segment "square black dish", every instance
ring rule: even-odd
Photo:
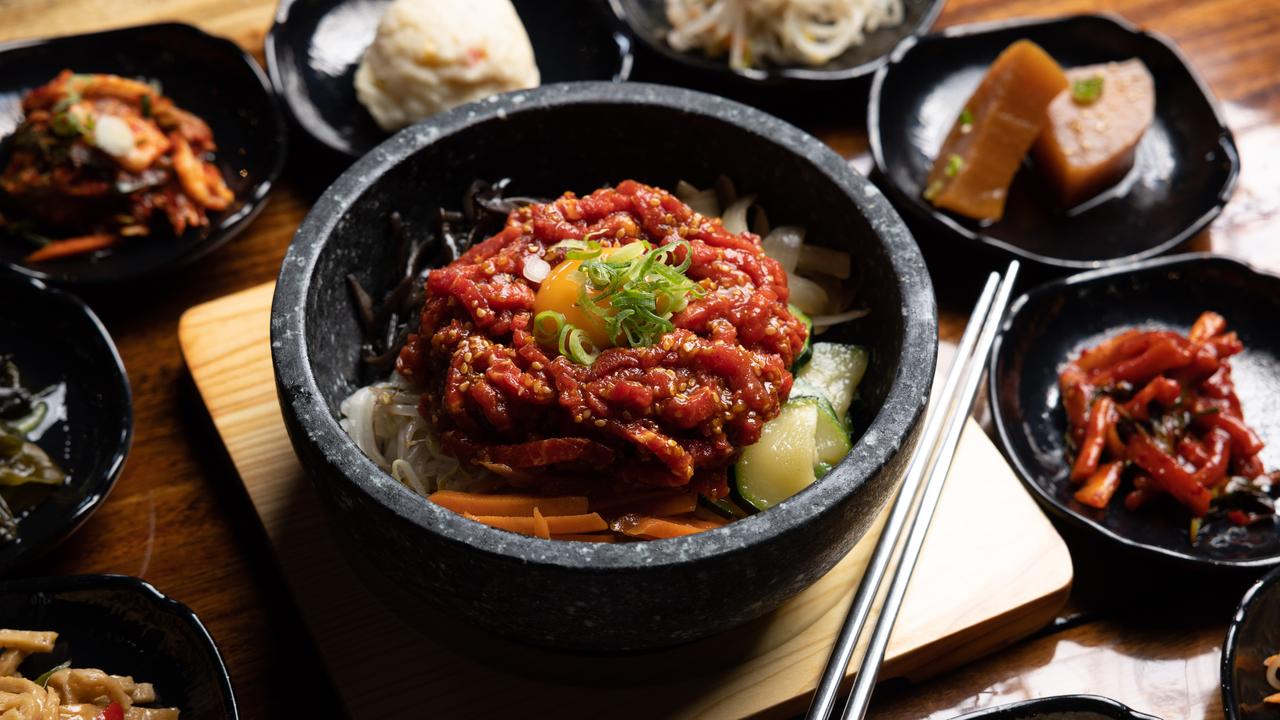
[[[1215,219],[1229,199],[1239,170],[1239,153],[1209,90],[1171,41],[1157,34],[1144,32],[1116,17],[1081,15],[1051,20],[1024,20],[950,28],[939,34],[904,41],[877,74],[872,87],[867,126],[877,179],[900,211],[945,241],[955,240],[1056,271],[1112,266],[1165,253],[1187,240]],[[1135,58],[1143,61],[1155,80],[1155,120],[1138,145],[1133,169],[1119,183],[1070,210],[1060,209],[1026,160],[1013,181],[1002,220],[985,224],[936,209],[922,197],[924,183],[941,144],[964,103],[998,54],[1019,38],[1038,43],[1065,68]]]
[[[1280,706],[1264,704],[1261,699],[1280,691],[1268,683],[1263,662],[1270,656],[1280,654],[1280,570],[1276,570],[1257,582],[1245,595],[1229,627],[1223,648],[1221,686],[1226,720],[1266,720],[1280,716]]]
[[[896,26],[880,28],[865,35],[865,43],[852,47],[823,65],[815,66],[769,64],[762,67],[732,68],[725,57],[711,57],[698,50],[684,52],[674,49],[666,40],[671,27],[663,0],[608,0],[614,15],[647,50],[684,72],[695,72],[704,82],[735,82],[748,86],[810,85],[854,81],[868,77],[882,65],[890,52],[903,38],[918,36],[931,28],[945,5],[945,0],[903,0],[903,21]],[[682,84],[680,77],[675,77],[676,84]]]
[[[236,44],[185,24],[167,23],[49,39],[23,40],[0,46],[0,64],[5,70],[0,81],[0,137],[9,138],[22,120],[21,98],[30,90],[48,82],[64,69],[85,73],[103,73],[159,81],[162,90],[178,107],[202,117],[210,126],[218,146],[216,163],[235,198],[229,209],[210,215],[208,226],[191,228],[176,238],[168,229],[128,242],[100,257],[75,258],[29,266],[22,259],[35,248],[10,238],[0,239],[0,262],[19,273],[67,284],[102,284],[133,279],[192,262],[232,239],[259,213],[283,167],[286,155],[286,125],[267,78],[255,61]],[[8,149],[0,143],[0,162],[8,162]]]
[[[306,135],[345,163],[364,154],[392,134],[382,130],[356,98],[354,76],[364,51],[373,41],[380,19],[392,0],[326,0],[318,2],[281,1],[264,47],[270,76],[295,123]],[[528,34],[543,84],[580,80],[627,80],[633,66],[629,40],[614,33],[602,8],[580,0],[515,0],[514,4]]]
[[[16,540],[0,544],[0,573],[6,573],[37,558],[78,528],[105,499],[122,469],[131,443],[133,420],[131,396],[127,375],[112,340],[91,310],[68,292],[47,288],[42,282],[21,276],[0,274],[0,306],[8,309],[0,315],[0,356],[9,356],[20,370],[22,385],[34,392],[61,383],[65,388],[65,419],[54,423],[38,438],[31,438],[67,473],[68,481],[45,494],[27,495],[24,504],[10,503],[18,519]],[[12,492],[41,490],[24,486],[12,488]]]
[[[6,628],[57,631],[58,640],[53,653],[32,655],[19,669],[30,678],[68,659],[78,668],[99,668],[110,674],[129,675],[142,682],[154,683],[158,699],[156,706],[177,707],[183,720],[235,720],[238,716],[230,680],[216,646],[197,616],[186,606],[167,597],[141,579],[119,575],[88,575],[17,580],[0,584],[0,615]]]
[[[1070,464],[1065,445],[1067,421],[1060,399],[1058,374],[1068,359],[1127,328],[1171,329],[1184,334],[1202,312],[1212,309],[1225,317],[1228,330],[1237,332],[1245,350],[1230,359],[1246,422],[1268,443],[1259,457],[1268,469],[1280,468],[1280,350],[1273,324],[1280,313],[1280,277],[1261,273],[1239,262],[1202,253],[1150,260],[1130,266],[1080,274],[1037,287],[1015,301],[992,353],[989,382],[993,420],[1002,448],[1028,490],[1053,518],[1107,546],[1106,563],[1137,555],[1162,567],[1172,564],[1183,570],[1218,570],[1256,577],[1263,568],[1280,564],[1280,519],[1241,528],[1224,521],[1206,522],[1194,546],[1189,539],[1189,513],[1174,504],[1155,503],[1132,513],[1116,497],[1104,511],[1087,508],[1076,502],[1068,477]]]

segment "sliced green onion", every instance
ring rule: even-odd
[[[959,154],[952,154],[948,159],[944,172],[947,177],[955,177],[961,170],[964,166],[964,160]]]
[[[585,332],[578,328],[573,328],[568,334],[567,342],[568,348],[568,357],[575,362],[582,365],[590,365],[599,357],[599,352],[586,336]]]
[[[587,260],[596,258],[600,256],[602,252],[602,247],[599,242],[592,240],[587,241],[583,241],[583,247],[572,249],[566,253],[566,258],[574,260]]]
[[[1072,83],[1071,92],[1072,98],[1077,104],[1086,105],[1094,103],[1101,97],[1104,81],[1102,75],[1099,75],[1077,80]]]
[[[566,324],[566,320],[563,314],[556,311],[548,310],[538,313],[533,319],[535,339],[541,344],[547,345],[557,342],[562,330]]]
[[[959,117],[959,122],[963,132],[972,127],[974,121],[974,117],[972,113],[968,108],[964,108]]]
[[[48,682],[52,675],[61,670],[69,668],[71,664],[70,659],[49,669],[37,677],[33,682],[42,687],[46,687]]]

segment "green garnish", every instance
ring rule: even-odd
[[[1078,104],[1085,105],[1091,104],[1097,101],[1101,96],[1103,89],[1103,77],[1098,75],[1074,81],[1071,87],[1071,94],[1073,101]]]
[[[944,170],[944,174],[948,177],[955,177],[961,170],[964,166],[964,160],[959,154],[952,154],[948,159],[947,164]]]
[[[42,687],[46,687],[49,680],[53,674],[61,670],[69,668],[71,664],[70,659],[49,669],[36,678],[33,682]]]
[[[968,108],[964,108],[959,117],[959,122],[962,132],[966,132],[971,129],[974,121],[973,113]]]
[[[141,113],[144,118],[150,118],[152,114],[152,100],[150,94],[146,95],[142,95],[140,103],[140,109]]]
[[[651,346],[664,334],[675,329],[669,318],[687,307],[689,299],[703,296],[704,289],[685,275],[691,263],[692,249],[687,241],[678,240],[651,249],[644,241],[633,242],[609,255],[583,261],[579,271],[587,279],[579,298],[579,305],[605,322],[607,336],[632,347]],[[677,265],[668,264],[679,247],[684,249],[684,260]]]
[[[50,119],[49,124],[50,128],[55,135],[65,138],[74,137],[87,133],[90,129],[86,124],[82,122],[78,116],[68,111],[54,114]]]
[[[941,179],[933,181],[929,184],[923,194],[924,198],[929,201],[933,200],[942,192],[945,187],[945,183]]]

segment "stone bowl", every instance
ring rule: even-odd
[[[773,610],[828,572],[867,530],[893,490],[913,446],[934,373],[937,320],[931,283],[918,248],[901,220],[878,190],[825,145],[791,125],[732,101],[676,88],[629,83],[568,83],[502,96],[447,112],[400,132],[355,163],[319,199],[299,229],[283,263],[271,313],[272,354],[279,399],[293,446],[315,485],[336,536],[362,569],[404,591],[410,616],[437,615],[439,606],[504,636],[532,644],[581,651],[625,651],[675,645],[726,630]],[[423,500],[367,459],[338,424],[338,404],[367,380],[357,370],[361,333],[345,277],[353,272],[376,298],[395,282],[388,214],[398,210],[409,227],[427,227],[439,207],[456,207],[472,179],[512,177],[511,194],[553,196],[570,189],[582,193],[629,178],[671,188],[681,179],[706,187],[721,173],[735,179],[742,193],[756,193],[774,222],[805,225],[810,239],[852,252],[857,296],[872,312],[822,339],[856,341],[870,348],[871,363],[850,416],[856,438],[852,453],[827,476],[775,508],[716,530],[676,539],[617,545],[547,541],[489,528]]]

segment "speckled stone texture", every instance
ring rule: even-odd
[[[936,355],[936,311],[925,263],[904,224],[879,191],[819,141],[787,123],[737,103],[692,91],[642,84],[579,83],[552,85],[457,109],[402,131],[357,162],[318,201],[298,232],[283,264],[272,311],[272,350],[279,395],[293,445],[314,481],[341,542],[410,594],[440,605],[503,635],[534,644],[589,651],[635,650],[682,643],[731,628],[776,608],[829,570],[859,540],[899,479],[927,401]],[[852,252],[858,299],[872,309],[870,317],[827,334],[822,339],[856,341],[870,347],[872,361],[851,414],[858,440],[849,456],[827,478],[765,513],[699,535],[656,542],[612,545],[544,541],[487,528],[425,501],[383,473],[352,444],[337,423],[337,403],[366,379],[357,377],[359,328],[343,277],[353,271],[376,295],[393,281],[387,215],[398,209],[412,228],[426,228],[438,207],[455,207],[472,179],[511,176],[513,193],[552,196],[569,189],[581,193],[628,178],[672,188],[679,179],[706,186],[721,172],[734,179],[742,193],[756,193],[775,224],[803,224],[811,239]]]

